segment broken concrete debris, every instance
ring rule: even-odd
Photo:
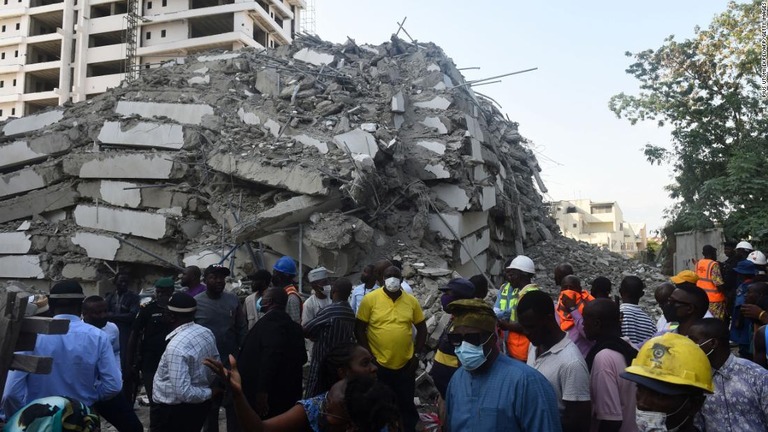
[[[500,275],[499,260],[552,238],[555,227],[538,192],[543,189],[535,156],[512,123],[487,99],[473,92],[446,54],[434,44],[410,44],[397,38],[378,46],[336,45],[305,35],[292,45],[270,50],[245,49],[235,52],[213,52],[167,63],[90,100],[0,123],[0,280],[14,278],[37,288],[66,277],[79,278],[90,293],[99,290],[117,269],[128,268],[145,284],[160,276],[175,274],[178,266],[220,263],[230,266],[237,279],[285,254],[301,260],[304,270],[321,264],[342,276],[360,271],[363,265],[380,258],[400,256],[414,270],[409,277],[436,282],[457,273]],[[440,307],[433,297],[428,307]],[[17,232],[24,220],[30,225]]]

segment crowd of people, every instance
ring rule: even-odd
[[[768,291],[765,255],[743,242],[726,245],[726,261],[718,263],[716,248],[706,245],[701,258],[652,292],[663,315],[655,321],[640,303],[648,288],[638,276],[625,276],[615,292],[610,280],[600,276],[584,286],[577,270],[565,262],[551,270],[559,292],[553,297],[535,285],[536,264],[527,256],[518,255],[504,264],[504,279],[493,304],[487,302],[489,281],[484,275],[453,279],[440,288],[442,309],[451,317],[433,352],[427,346],[427,325],[422,308],[395,261],[382,260],[364,267],[356,286],[347,278],[336,278],[323,266],[305,274],[312,294],[304,300],[296,281],[301,275],[292,257],[281,257],[270,271],[261,270],[249,276],[253,292],[243,300],[225,290],[228,267],[186,268],[180,278],[183,290],[176,292],[172,277],[156,280],[154,298],[142,306],[127,274],[115,276],[115,291],[106,297],[86,297],[77,281],[58,282],[49,293],[50,315],[71,322],[66,335],[39,335],[32,355],[53,357],[53,369],[47,376],[10,372],[1,403],[7,431],[99,430],[100,416],[120,431],[218,431],[220,410],[226,414],[226,431],[416,431],[424,427],[414,401],[418,369],[426,369],[438,393],[438,427],[445,431],[768,431],[768,335]],[[149,425],[142,425],[132,406],[141,386],[145,389],[150,407]]]

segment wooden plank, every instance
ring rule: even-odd
[[[17,341],[21,328],[21,321],[26,310],[27,296],[18,297],[16,292],[5,292],[0,294],[0,396],[1,398],[7,377],[7,373],[13,361]]]
[[[38,374],[48,374],[52,371],[53,358],[49,357],[34,356],[30,355],[14,354],[10,368],[11,370],[15,370]]]
[[[27,317],[22,320],[21,332],[26,333],[49,334],[66,334],[68,331],[70,322],[69,320],[55,319],[44,317]]]

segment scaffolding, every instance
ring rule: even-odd
[[[316,35],[316,17],[315,0],[306,0],[306,8],[302,11],[301,18],[301,31],[314,35]]]
[[[125,43],[126,49],[126,54],[124,70],[125,72],[125,80],[130,81],[135,80],[138,76],[140,72],[140,68],[136,63],[136,56],[138,41],[139,24],[141,17],[139,14],[139,0],[128,0],[127,5],[127,12],[125,17],[126,21]]]

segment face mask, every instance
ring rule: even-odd
[[[323,291],[324,295],[328,297],[331,295],[331,291],[332,287],[331,285],[326,285],[324,286],[323,287]]]
[[[400,290],[401,288],[401,283],[399,278],[394,277],[390,277],[385,280],[385,289],[389,292],[394,293]]]
[[[262,297],[258,298],[258,299],[256,303],[256,308],[257,312],[261,313],[262,311]]]
[[[444,293],[441,297],[441,303],[443,310],[454,300],[453,296],[449,293]]]
[[[668,428],[666,423],[668,418],[680,412],[689,400],[687,398],[682,405],[676,410],[673,413],[667,414],[663,412],[647,411],[641,410],[636,408],[636,422],[639,432],[676,432],[688,420],[688,416],[679,424],[673,428]]]
[[[492,335],[482,345],[478,346],[471,344],[463,340],[461,345],[455,348],[455,354],[461,363],[462,367],[469,371],[475,370],[484,364],[490,352],[487,354],[484,352],[483,345],[489,341]]]
[[[703,345],[713,340],[713,338],[710,338],[698,345],[703,351]],[[704,354],[708,357],[714,350],[714,347],[712,347],[709,351]]]
[[[676,305],[668,303],[661,307],[665,318],[669,322],[679,322],[679,319],[677,315]]]

